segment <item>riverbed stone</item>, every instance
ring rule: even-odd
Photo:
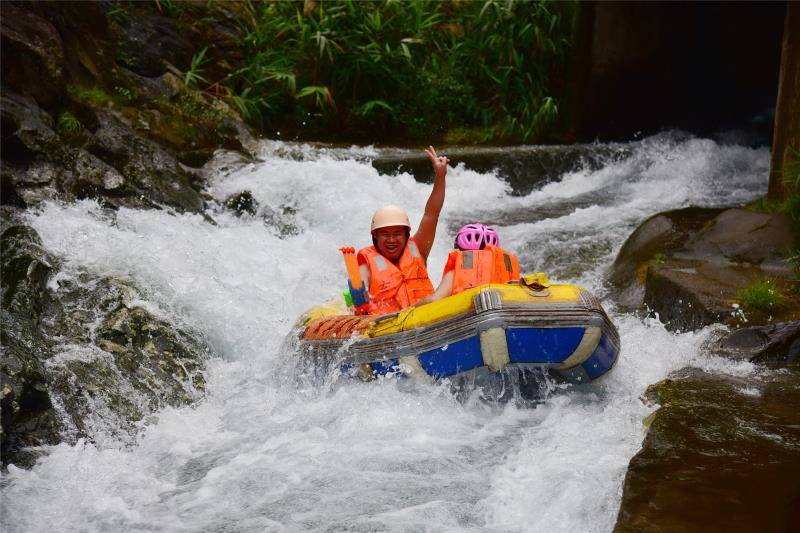
[[[4,89],[0,95],[0,115],[2,119],[2,137],[3,161],[21,165],[33,160],[37,154],[53,149],[60,139],[54,130],[53,120],[50,115],[40,108],[32,97],[26,96]]]
[[[646,270],[644,301],[650,311],[656,314],[669,329],[685,331],[698,329],[710,324],[720,322],[738,323],[740,316],[736,302],[738,288],[744,286],[759,275],[758,269],[746,266],[728,266],[704,261],[671,259],[663,264],[650,265]]]
[[[246,214],[253,216],[257,213],[259,204],[250,191],[245,190],[228,197],[225,202],[225,206],[239,216]]]
[[[779,371],[769,372],[752,379],[710,374],[697,369],[685,369],[648,389],[646,398],[661,405],[649,427],[641,451],[631,460],[625,479],[622,499],[615,533],[676,531],[733,532],[781,532],[794,530],[800,522],[800,482],[800,414],[796,407],[800,402],[800,369],[795,365]]]
[[[115,15],[110,4],[38,3],[13,3],[3,2],[2,33],[4,51],[2,99],[2,143],[0,168],[3,204],[22,208],[34,206],[44,200],[94,198],[107,207],[166,207],[198,213],[205,209],[203,198],[181,164],[201,167],[217,148],[243,150],[242,138],[249,144],[253,137],[236,112],[220,99],[184,84],[182,76],[199,44],[194,38],[202,34],[215,50],[215,31],[227,31],[221,42],[230,42],[227,25],[216,30],[201,23],[180,24],[147,5],[117,6]],[[77,118],[77,128],[60,128],[58,118],[70,114]],[[214,63],[207,66],[222,78],[234,67],[228,63],[224,68]],[[187,20],[202,14],[203,10],[187,7]],[[144,67],[158,64],[154,71]]]

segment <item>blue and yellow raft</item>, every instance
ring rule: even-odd
[[[543,273],[523,276],[521,283],[484,285],[426,305],[379,317],[355,316],[345,305],[343,300],[316,306],[300,317],[293,330],[301,354],[357,370],[360,376],[367,379],[383,374],[400,372],[412,377],[440,379],[464,374],[477,370],[499,372],[515,368],[544,370],[561,381],[572,383],[588,383],[601,377],[614,366],[620,352],[620,340],[616,329],[596,298],[583,288],[572,285],[551,284]]]

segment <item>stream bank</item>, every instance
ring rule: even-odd
[[[626,474],[616,532],[683,530],[724,531],[789,531],[800,525],[800,491],[796,482],[800,469],[800,416],[794,407],[800,402],[800,312],[797,265],[790,260],[797,249],[797,221],[787,214],[757,212],[745,209],[699,209],[691,208],[657,214],[644,221],[625,242],[611,270],[610,281],[621,304],[631,309],[641,309],[661,319],[670,330],[694,330],[721,323],[728,326],[711,334],[701,349],[710,355],[757,366],[754,373],[738,375],[688,367],[672,373],[669,378],[649,387],[643,398],[659,408],[648,423],[642,449],[632,458]],[[751,287],[766,287],[762,299],[753,299]]]

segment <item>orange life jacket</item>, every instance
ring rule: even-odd
[[[433,287],[426,270],[425,263],[413,238],[409,238],[397,265],[388,260],[377,251],[373,245],[360,250],[358,254],[359,263],[367,265],[370,271],[370,282],[369,291],[370,295],[369,314],[385,314],[397,312],[415,303],[421,299],[433,293]]]
[[[457,294],[465,290],[482,285],[492,283],[506,283],[520,278],[518,259],[512,254],[499,247],[488,246],[482,250],[472,250],[468,251],[454,250],[449,255],[447,265],[454,264],[453,284],[451,294]]]

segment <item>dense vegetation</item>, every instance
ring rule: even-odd
[[[504,139],[529,140],[558,115],[558,101],[553,83],[564,64],[575,5],[548,1],[452,1],[411,0],[347,1],[333,2],[252,2],[237,10],[243,26],[243,63],[225,79],[233,102],[247,118],[267,129],[303,129],[306,136],[324,136],[326,132],[348,132],[352,136],[369,136],[372,131],[393,131],[404,138],[431,138],[448,131],[452,141]]]

